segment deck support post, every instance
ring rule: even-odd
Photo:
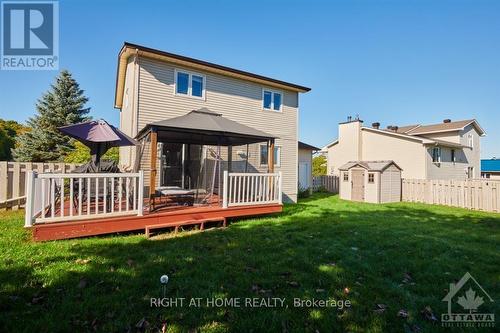
[[[156,170],[157,162],[157,133],[156,128],[152,128],[151,133],[151,138],[150,145],[151,143],[150,170],[150,175],[149,194],[150,200],[154,200],[154,197],[156,193],[156,188],[157,168]]]
[[[27,171],[26,174],[26,181],[25,194],[26,198],[25,211],[25,227],[32,227],[33,223],[34,210],[35,180],[36,175],[34,171]]]
[[[274,163],[275,165],[274,157],[275,141],[276,140],[272,139],[269,141],[268,158],[268,167],[269,173],[274,173]]]
[[[137,197],[138,203],[138,216],[142,216],[143,214],[144,194],[144,172],[143,170],[139,170],[139,176],[138,193]]]
[[[232,150],[233,152],[232,147],[233,149],[232,145],[231,145],[227,147],[228,151],[228,165],[227,170],[230,172],[232,172]]]
[[[225,208],[229,207],[228,206],[228,185],[229,187],[228,180],[229,182],[228,172],[226,169],[223,174],[223,203],[222,207]]]

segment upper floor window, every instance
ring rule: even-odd
[[[260,165],[263,166],[267,166],[268,164],[268,146],[266,145],[261,145],[260,148]],[[276,166],[280,166],[281,162],[281,147],[275,145],[274,150],[274,165]]]
[[[452,149],[451,152],[451,162],[454,162],[452,163],[456,162],[456,156],[455,149]]]
[[[282,94],[281,92],[268,89],[264,89],[263,92],[263,109],[268,110],[270,110],[280,112],[282,109]]]
[[[441,148],[439,147],[436,147],[432,148],[432,161],[433,163],[437,163],[441,162]]]
[[[468,134],[468,138],[467,136],[468,141],[468,145],[470,148],[474,148],[474,138],[472,134]]]
[[[205,98],[205,85],[206,79],[203,75],[195,73],[184,71],[179,70],[175,70],[175,95],[184,95],[193,97],[198,98]]]

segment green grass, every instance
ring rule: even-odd
[[[485,303],[480,310],[499,313],[500,273],[500,215],[481,213],[445,207],[405,203],[378,205],[345,202],[334,196],[318,194],[295,205],[287,205],[282,215],[242,221],[231,224],[228,228],[198,232],[182,232],[176,236],[164,235],[148,240],[142,235],[132,234],[40,243],[32,243],[23,227],[23,211],[0,213],[0,331],[52,332],[59,331],[137,331],[136,324],[144,317],[149,324],[147,330],[158,331],[166,321],[168,331],[235,332],[405,332],[417,325],[425,332],[435,331],[452,332],[462,329],[441,328],[439,323],[431,323],[421,316],[421,310],[429,305],[437,317],[446,310],[446,303],[441,301],[446,294],[450,283],[458,280],[468,270],[495,299],[496,303]],[[168,273],[170,280],[167,289],[167,297],[281,297],[287,299],[288,308],[175,307],[167,308],[150,308],[150,297],[162,297],[159,276]],[[340,310],[333,308],[294,308],[292,298],[311,299],[350,299],[352,307]],[[387,305],[386,311],[380,314],[373,311],[378,303]],[[409,318],[396,316],[400,309],[408,310]],[[411,281],[402,282],[406,272],[412,276]]]

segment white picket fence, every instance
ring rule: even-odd
[[[327,191],[335,194],[339,193],[339,178],[338,176],[330,175],[324,175],[320,176],[313,176],[313,190],[317,191],[318,190],[323,189]]]
[[[128,215],[143,215],[143,195],[144,179],[143,170],[136,173],[119,173],[81,174],[77,173],[71,174],[43,174],[31,171],[27,173],[26,187],[26,201],[25,226],[29,227],[38,223],[58,222]]]
[[[36,171],[39,173],[53,172],[62,173],[66,173],[75,169],[79,164],[58,163],[56,162],[45,163],[25,162],[16,162],[0,161],[0,208],[6,208],[16,210],[24,204],[26,198],[25,195],[26,174],[30,171]]]
[[[225,208],[235,206],[243,206],[263,204],[282,203],[282,176],[281,172],[275,173],[229,173],[224,170],[223,195],[223,207]]]
[[[402,200],[409,202],[416,202],[452,206],[476,210],[495,212],[500,212],[500,181],[482,180],[432,180],[410,179],[402,179]]]

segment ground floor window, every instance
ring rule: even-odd
[[[374,183],[374,173],[368,173],[368,183]]]
[[[260,165],[263,166],[267,166],[268,164],[268,146],[266,145],[261,145],[260,148]],[[281,164],[281,147],[279,146],[275,146],[274,149],[274,165],[276,166],[280,166]]]

